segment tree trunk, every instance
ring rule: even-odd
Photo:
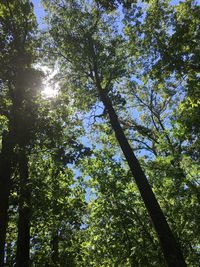
[[[6,243],[6,261],[5,265],[8,266],[13,266],[12,259],[12,246],[11,242],[7,242],[9,243]]]
[[[8,221],[8,215],[9,199],[11,184],[12,167],[13,147],[13,140],[11,135],[8,131],[8,133],[4,133],[2,139],[2,150],[0,156],[0,267],[4,266],[5,245],[6,237],[6,232]]]
[[[179,246],[176,241],[170,228],[153,192],[148,180],[143,171],[127,139],[119,122],[117,115],[107,94],[106,90],[102,89],[100,82],[98,78],[97,73],[95,73],[96,82],[100,97],[108,113],[110,118],[110,122],[114,131],[119,144],[123,152],[129,166],[138,188],[141,194],[142,198],[150,216],[159,239],[166,262],[169,267],[185,267],[186,265],[181,251]]]
[[[30,200],[30,190],[28,182],[29,179],[28,174],[29,176],[28,169],[28,159],[24,151],[25,150],[21,150],[19,156],[19,167],[20,185],[19,206],[18,232],[17,245],[16,262],[16,266],[19,267],[28,267],[30,264],[29,252],[30,248],[30,217],[31,213]]]
[[[56,230],[53,235],[52,238],[51,245],[52,243],[52,256],[51,256],[53,264],[55,265],[53,266],[59,266],[59,240],[58,231]]]

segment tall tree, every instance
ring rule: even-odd
[[[159,205],[157,201],[150,185],[123,131],[109,96],[112,92],[116,81],[125,75],[124,66],[125,57],[122,55],[123,43],[122,39],[113,29],[111,22],[114,22],[112,16],[102,15],[102,12],[93,5],[89,7],[77,2],[66,1],[65,3],[59,2],[51,8],[53,3],[45,3],[49,10],[50,28],[50,32],[54,42],[54,47],[62,57],[62,67],[64,59],[68,68],[70,67],[74,76],[89,90],[95,89],[100,100],[102,101],[109,116],[111,124],[119,144],[123,152],[140,192],[146,207],[152,220],[155,229],[158,235],[165,258],[169,266],[186,266],[183,256]],[[84,78],[87,79],[84,85]],[[79,73],[75,76],[74,72]]]
[[[35,32],[36,22],[33,13],[33,5],[28,1],[4,1],[1,4],[1,34],[1,92],[4,96],[6,100],[1,112],[7,119],[7,124],[2,137],[1,166],[0,171],[1,191],[1,202],[0,207],[1,211],[0,254],[0,266],[3,266],[6,231],[8,216],[8,210],[9,198],[12,181],[13,167],[19,168],[20,186],[19,223],[18,246],[17,261],[18,266],[28,266],[28,256],[29,246],[25,246],[23,244],[26,239],[26,245],[29,243],[29,213],[25,207],[29,198],[27,191],[28,164],[26,155],[30,144],[34,128],[34,119],[36,108],[34,103],[40,81],[40,76],[39,72],[32,69],[32,64],[35,59],[35,53],[34,49],[35,43],[33,36]]]

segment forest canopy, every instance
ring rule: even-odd
[[[35,267],[166,267],[200,267],[200,130],[200,3],[193,0],[176,1],[162,0],[116,0],[110,1],[95,0],[0,0],[0,266]],[[40,13],[44,14],[41,20]]]

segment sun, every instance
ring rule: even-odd
[[[48,83],[44,85],[43,88],[42,92],[42,96],[46,98],[52,98],[57,96],[58,94],[58,89],[55,85],[49,84]]]
[[[44,66],[39,66],[39,69],[44,73],[46,77],[43,81],[42,84],[43,84],[41,93],[44,98],[53,98],[57,96],[59,92],[59,86],[57,82],[56,82],[54,78],[57,72],[57,70],[55,69],[53,70],[48,67]]]

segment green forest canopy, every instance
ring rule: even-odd
[[[130,1],[70,0],[45,0],[41,1],[45,14],[45,28],[39,29],[33,4],[30,0],[2,0],[0,4],[0,267],[7,266],[27,267],[32,266],[89,267],[136,267],[161,266],[180,267],[184,266],[198,267],[200,262],[200,204],[199,154],[200,148],[199,130],[200,120],[200,6],[198,1],[189,0],[181,1],[155,0]]]

